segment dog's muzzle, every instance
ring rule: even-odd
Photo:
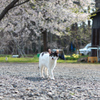
[[[54,58],[51,59],[54,60]]]

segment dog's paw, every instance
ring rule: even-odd
[[[44,78],[44,76],[42,75],[39,76],[42,78]]]
[[[53,77],[49,78],[52,80],[55,80],[55,78]]]

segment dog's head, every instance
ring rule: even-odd
[[[53,52],[51,52],[50,57],[53,61],[54,60],[58,59],[59,56],[57,51]]]

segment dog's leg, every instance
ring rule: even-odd
[[[55,80],[54,79],[53,70],[51,70],[51,79]]]
[[[41,66],[40,69],[40,76],[43,77],[44,77],[43,72],[43,66]]]
[[[51,69],[49,69],[50,80],[51,79],[55,80],[54,79],[53,70]]]
[[[48,70],[45,66],[45,74],[48,79]]]

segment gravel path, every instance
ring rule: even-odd
[[[38,68],[38,64],[29,63],[25,64],[9,63],[0,63],[0,100],[100,100],[100,65],[98,64],[64,64],[58,63],[54,71],[55,80],[44,79],[39,77]]]

